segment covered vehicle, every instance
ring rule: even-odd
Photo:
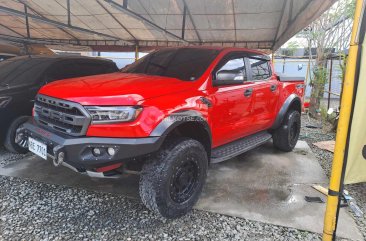
[[[15,139],[15,132],[28,118],[32,113],[35,97],[39,89],[44,85],[53,81],[68,78],[109,73],[118,71],[116,64],[109,60],[96,58],[77,56],[47,56],[41,55],[39,56],[29,56],[15,57],[0,62],[0,124],[1,140],[3,138],[5,147],[10,151],[20,153],[24,153],[28,150],[23,148],[24,144],[21,139]]]

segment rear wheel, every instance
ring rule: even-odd
[[[25,137],[21,135],[17,135],[17,130],[19,130],[23,128],[23,124],[30,118],[27,116],[21,116],[12,121],[12,122],[6,134],[4,142],[4,145],[8,151],[15,153],[17,153],[24,154],[28,152],[28,141]]]
[[[273,143],[276,148],[283,151],[288,152],[293,150],[296,145],[297,142],[299,137],[301,125],[301,117],[299,112],[295,110],[290,110],[286,115],[280,127],[273,132]]]
[[[189,212],[197,201],[204,185],[207,173],[208,159],[205,149],[201,143],[195,140],[186,138],[181,138],[170,145],[166,145],[157,155],[146,162],[143,167],[140,178],[140,197],[147,208],[167,218],[176,218],[184,215]]]

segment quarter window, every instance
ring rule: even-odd
[[[267,60],[258,58],[251,58],[253,57],[249,58],[250,67],[252,72],[252,79],[255,80],[262,80],[270,78],[271,74],[271,72],[269,64]]]

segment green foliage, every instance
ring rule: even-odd
[[[328,120],[328,116],[327,111],[328,111],[326,107],[322,105],[320,107],[320,113],[321,117],[324,122]]]
[[[297,48],[299,48],[299,44],[295,41],[290,41],[292,42],[289,42],[286,49],[287,49],[287,55],[289,56],[293,56]]]
[[[316,66],[313,70],[313,76],[311,81],[311,85],[314,86],[324,86],[328,81],[328,73],[327,68],[326,68],[322,66]]]
[[[348,17],[353,19],[355,11],[356,1],[357,0],[347,0],[347,3],[345,9],[345,15]]]
[[[341,64],[339,64],[341,71],[338,77],[342,80],[343,83],[344,79],[345,73],[346,68],[347,56],[345,53],[340,53],[340,60],[342,61],[338,62]]]

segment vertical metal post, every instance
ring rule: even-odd
[[[331,89],[332,77],[332,73],[333,69],[332,71],[333,65],[333,58],[331,58],[330,67],[329,81],[328,84],[328,97],[327,110],[329,110],[330,106]]]
[[[137,43],[135,46],[135,60],[136,62],[139,58],[139,48]]]
[[[71,13],[70,4],[70,0],[67,0],[67,7],[68,21],[68,25],[71,25]]]
[[[341,107],[340,116],[337,128],[336,140],[329,187],[327,201],[326,210],[324,219],[323,236],[323,241],[328,241],[335,240],[338,216],[339,212],[340,198],[343,187],[343,182],[342,178],[345,168],[344,164],[346,156],[345,154],[347,150],[347,141],[350,125],[354,93],[357,64],[358,64],[359,45],[358,38],[359,28],[361,25],[362,14],[365,14],[363,6],[365,0],[357,0],[356,3],[354,19],[350,44],[348,60],[342,92]]]
[[[29,24],[28,13],[28,9],[26,4],[24,4],[24,6],[25,20],[26,24],[27,38],[30,38],[30,33]]]
[[[186,14],[187,8],[185,4],[184,5],[183,13],[182,28],[182,32],[181,36],[183,40],[184,39],[185,33],[186,18]]]
[[[125,7],[127,9],[128,4],[128,0],[123,0],[123,5],[122,5],[124,9]]]

